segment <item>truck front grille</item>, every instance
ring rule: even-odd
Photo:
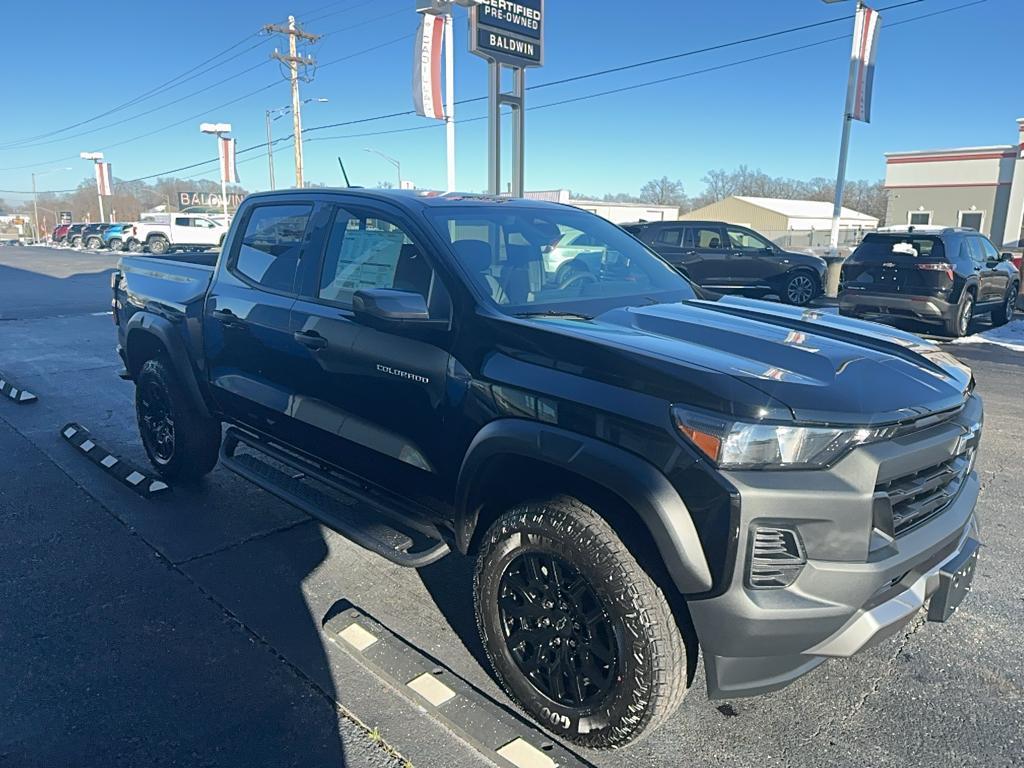
[[[937,464],[877,485],[875,491],[876,498],[887,498],[891,507],[893,533],[898,536],[942,511],[956,496],[971,467],[974,452],[973,448],[964,453]]]

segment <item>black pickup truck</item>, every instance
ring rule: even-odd
[[[484,196],[353,190],[296,190],[251,195],[242,203],[214,267],[181,259],[125,257],[114,277],[114,312],[125,376],[135,381],[140,436],[154,465],[169,481],[195,481],[220,463],[395,563],[420,568],[454,552],[475,557],[475,611],[484,647],[500,684],[546,728],[582,746],[625,745],[665,720],[681,702],[699,648],[711,698],[751,695],[780,688],[832,657],[847,657],[906,624],[927,605],[927,618],[946,621],[970,585],[979,546],[974,509],[980,487],[974,465],[983,419],[971,372],[936,346],[899,330],[812,310],[703,293],[635,238],[599,217],[568,206]],[[546,256],[568,237],[588,247],[575,250],[573,269],[548,272]]]

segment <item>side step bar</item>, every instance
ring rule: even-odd
[[[411,510],[388,504],[371,491],[352,484],[295,455],[235,427],[226,429],[219,460],[227,468],[310,515],[355,543],[401,566],[418,568],[432,564],[449,553],[450,549],[437,527]],[[240,445],[263,456],[236,452]],[[318,488],[314,483],[327,487],[332,493]],[[286,468],[282,469],[262,457]]]

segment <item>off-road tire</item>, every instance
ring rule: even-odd
[[[1004,325],[1011,319],[1014,313],[1019,292],[1019,287],[1017,282],[1011,282],[1002,304],[991,312],[991,318],[994,325]]]
[[[960,338],[968,335],[970,323],[973,317],[976,301],[973,293],[965,290],[953,316],[944,321],[944,329],[945,335],[955,338]],[[966,323],[963,321],[966,314]]]
[[[162,255],[167,253],[170,248],[170,244],[166,238],[161,236],[153,236],[146,242],[150,253],[156,255]]]
[[[478,553],[474,577],[476,617],[482,643],[499,683],[516,703],[548,730],[577,745],[599,749],[623,746],[653,731],[678,708],[686,692],[687,654],[678,625],[663,594],[608,523],[592,509],[573,497],[562,496],[518,505],[499,517],[485,534]],[[499,603],[506,575],[523,554],[537,553],[571,566],[577,580],[581,577],[602,606],[607,626],[614,628],[617,647],[617,675],[601,699],[584,708],[567,707],[546,695],[519,668],[506,641],[506,624]],[[537,622],[558,614],[542,602],[530,603],[531,609],[546,612]],[[582,675],[583,661],[578,657],[566,666]]]
[[[162,357],[145,361],[136,378],[136,410],[139,429],[143,444],[151,463],[160,475],[167,480],[189,483],[197,481],[211,471],[217,463],[221,438],[221,425],[219,421],[204,416],[195,409],[170,365]],[[150,387],[157,387],[165,396],[172,419],[173,448],[169,456],[161,454],[155,438],[147,426],[145,418],[146,406],[144,402]]]

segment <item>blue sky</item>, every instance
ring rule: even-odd
[[[718,66],[843,35],[844,39],[782,55],[607,96],[527,113],[527,189],[568,188],[585,193],[636,192],[647,179],[664,175],[682,180],[688,193],[697,194],[707,169],[745,164],[771,174],[802,178],[835,175],[852,22],[842,21],[819,28],[528,93],[529,107]],[[83,3],[60,0],[47,3],[17,3],[5,10],[5,28],[39,32],[4,36],[7,107],[0,114],[0,145],[80,122],[151,90],[292,11],[311,32],[332,32],[308,51],[324,62],[359,54],[318,70],[301,95],[330,99],[304,110],[305,128],[411,109],[412,37],[417,22],[413,0],[296,0],[295,6],[271,1],[142,3],[122,0]],[[848,178],[882,178],[886,151],[1014,142],[1014,119],[1024,114],[1024,91],[1020,83],[1020,31],[1024,25],[1024,1],[998,0],[896,26],[896,22],[963,4],[966,0],[927,0],[883,13],[872,124],[854,123]],[[29,190],[31,172],[71,166],[39,178],[39,189],[73,188],[91,170],[77,152],[104,148],[117,178],[135,179],[215,156],[214,140],[198,132],[200,117],[232,123],[241,148],[265,141],[264,109],[290,103],[289,87],[267,55],[284,41],[252,36],[228,55],[238,57],[217,67],[219,59],[198,69],[199,76],[102,119],[30,145],[0,151],[0,190]],[[547,0],[545,67],[528,71],[528,86],[851,14],[853,2],[827,5],[819,0],[648,0]],[[372,136],[354,134],[427,126],[430,122],[414,115],[310,133],[305,146],[306,180],[339,184],[337,156],[342,155],[353,184],[372,185],[395,176],[393,167],[363,148],[372,147],[400,159],[404,177],[423,187],[442,187],[445,179],[444,131],[442,127]],[[486,120],[476,120],[458,129],[458,187],[472,191],[486,187]],[[456,96],[460,99],[486,94],[486,63],[467,52],[465,11],[456,15]],[[260,150],[240,156],[239,174],[247,189],[267,187],[266,155]],[[284,146],[274,152],[279,186],[293,178],[292,150]],[[485,114],[483,102],[461,106],[456,118],[467,119]],[[215,164],[180,173],[215,178]],[[289,118],[274,123],[275,138],[290,134]],[[15,200],[24,196],[0,191],[0,198]],[[259,93],[219,107],[265,85]],[[876,0],[875,8],[900,2]],[[14,94],[24,98],[11,109]]]

